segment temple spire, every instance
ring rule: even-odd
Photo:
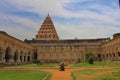
[[[43,23],[43,25],[53,25],[54,26],[50,16],[49,17],[49,13],[48,15],[45,19]]]
[[[58,36],[55,28],[50,16],[49,17],[49,13],[43,22],[39,30],[37,35],[36,36],[36,40],[59,40],[59,37]]]

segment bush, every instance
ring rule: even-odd
[[[90,63],[88,64],[93,64],[94,60],[93,59],[93,53],[91,52],[87,52],[85,56],[86,60],[86,62]]]
[[[41,62],[39,61],[41,60],[34,60],[33,63],[37,63],[36,64]]]
[[[94,60],[93,61],[93,57],[91,57],[88,62],[90,63],[88,64],[93,64]]]

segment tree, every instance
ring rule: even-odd
[[[88,64],[93,64],[94,60],[93,59],[94,56],[92,52],[87,52],[85,56],[86,62],[90,63]]]

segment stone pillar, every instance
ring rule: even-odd
[[[25,63],[27,63],[27,55],[25,55]]]
[[[2,54],[2,49],[0,49],[0,63],[2,63],[3,57],[2,58],[3,52]]]
[[[12,56],[9,61],[9,64],[14,64],[14,61],[13,56]]]
[[[1,53],[0,54],[1,54],[1,58],[0,63],[5,63],[5,49],[1,49]]]
[[[23,65],[24,61],[24,54],[22,54],[22,60],[21,62]]]
[[[13,53],[15,52],[11,51],[10,56],[9,62],[10,66],[12,64],[14,64],[14,57]]]
[[[23,54],[20,54],[19,57],[20,64],[24,63],[23,62]]]
[[[31,53],[30,55],[30,62],[34,61],[33,60],[33,57]]]
[[[20,54],[18,52],[17,64],[20,64],[21,63],[20,58]]]

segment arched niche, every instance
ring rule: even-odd
[[[18,58],[18,50],[16,50],[14,54],[14,62],[17,62]]]
[[[23,51],[21,51],[20,54],[20,60],[22,63],[23,59],[22,61],[23,55],[22,57]]]
[[[118,57],[120,57],[120,52],[118,52]]]
[[[7,49],[6,47],[5,56],[5,62],[9,62],[10,58],[12,57],[11,54],[11,48],[9,46]]]
[[[30,55],[31,57],[30,52],[29,50],[27,58],[27,62],[30,62]]]
[[[25,52],[24,57],[24,62],[26,62],[26,58],[27,54]]]

